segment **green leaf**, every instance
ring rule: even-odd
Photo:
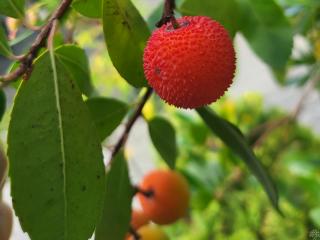
[[[10,46],[9,46],[7,37],[2,26],[0,24],[0,55],[2,55],[6,57],[11,56],[12,54],[12,52]]]
[[[106,187],[104,207],[102,217],[100,222],[97,226],[95,236],[95,240],[103,240],[107,239],[118,240],[123,240],[125,236],[129,229],[129,225],[131,216],[131,208],[132,198],[134,194],[134,190],[130,182],[127,163],[121,151],[113,160],[111,168],[107,174],[106,183]]]
[[[271,179],[266,171],[255,155],[251,148],[249,146],[245,138],[238,132],[241,130],[235,130],[235,126],[224,119],[218,116],[217,114],[207,107],[203,107],[203,108],[196,109],[198,113],[209,128],[229,147],[242,158],[242,159],[249,168],[260,182],[264,188],[271,202],[277,211],[278,210],[280,212],[278,204],[278,194],[276,189]]]
[[[127,82],[135,87],[141,87],[146,86],[146,81],[144,76],[142,58],[143,60],[143,53],[146,42],[150,34],[147,25],[139,13],[130,0],[103,0],[103,24],[105,39],[111,60],[112,60],[113,64],[120,74]]]
[[[129,109],[127,104],[115,99],[109,98],[96,97],[98,98],[91,98],[86,101],[87,106],[88,106],[91,113],[94,121],[99,131],[99,138],[101,142],[107,137],[115,130],[127,113]]]
[[[8,153],[10,164],[11,190],[15,212],[19,219],[23,230],[27,232],[31,239],[38,240],[87,240],[92,234],[102,209],[105,183],[104,178],[104,167],[102,157],[102,150],[89,112],[82,99],[80,92],[60,60],[52,54],[46,52],[38,58],[34,65],[32,74],[29,80],[22,83],[17,94],[12,112],[8,135]]]
[[[91,18],[100,18],[102,14],[102,0],[77,0],[73,2],[72,7],[77,11],[84,16]]]
[[[92,88],[89,66],[88,59],[86,54],[84,50],[79,47],[75,45],[64,45],[56,49],[55,53],[59,60],[65,68],[65,70],[73,80],[73,81],[77,83],[79,88],[80,88],[81,92],[87,96],[91,95],[93,91],[93,86]]]
[[[285,67],[290,56],[293,43],[293,31],[281,8],[272,0],[268,1],[260,0],[236,0],[239,2],[241,17],[239,20],[241,25],[241,30],[245,37],[248,41],[252,48],[259,57],[269,65],[276,70],[281,70]]]
[[[1,0],[0,3],[0,15],[3,15],[15,18],[23,18],[24,16],[24,14],[25,0]]]
[[[161,156],[163,158],[170,168],[174,169],[175,165],[176,159],[178,155],[176,140],[175,131],[174,127],[165,119],[160,117],[156,117],[151,120],[148,123],[150,136],[153,143],[155,147]]]
[[[237,11],[238,6],[236,1],[234,0],[215,1],[211,0],[201,0],[203,1],[195,0],[186,0],[182,5],[179,10],[184,15],[201,15],[208,16],[221,23],[229,32],[233,37],[238,29],[238,24],[236,20],[238,16],[238,9]]]
[[[0,93],[0,121],[1,121],[6,109],[6,97],[4,92],[1,88]]]

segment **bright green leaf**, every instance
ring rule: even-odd
[[[72,7],[81,14],[87,17],[92,18],[100,18],[102,13],[102,0],[77,0],[73,2]]]
[[[269,65],[276,70],[282,70],[285,66],[291,54],[291,50],[293,45],[293,31],[281,8],[272,0],[268,1],[262,0],[236,0],[239,2],[241,17],[239,20],[241,25],[241,30],[247,40],[252,48],[259,57]]]
[[[134,190],[130,182],[127,163],[121,151],[113,160],[111,168],[107,174],[106,183],[106,187],[104,207],[102,217],[100,222],[97,226],[95,236],[95,240],[104,240],[108,239],[117,240],[121,240],[125,239],[125,236],[129,229],[129,225],[131,216],[131,208],[132,198],[134,194]]]
[[[181,11],[183,15],[201,15],[208,16],[221,23],[229,32],[233,37],[238,29],[238,24],[237,20],[238,12],[237,10],[238,6],[236,0],[225,0],[221,1],[205,0],[200,1],[198,0],[186,0],[182,5],[179,10]]]
[[[102,141],[114,131],[121,122],[124,117],[128,111],[128,106],[124,103],[115,99],[98,97],[96,98],[91,98],[86,101],[87,106],[88,106],[91,113],[94,121],[99,132],[99,139]]]
[[[17,94],[12,112],[8,135],[8,154],[10,162],[11,189],[15,211],[20,221],[22,227],[33,240],[86,240],[92,235],[97,221],[101,214],[105,183],[104,167],[102,157],[102,150],[89,112],[82,99],[80,92],[58,57],[45,52],[34,64],[32,75],[29,80],[22,83]]]
[[[130,0],[103,0],[103,24],[105,39],[111,60],[112,60],[113,64],[123,78],[129,83],[135,87],[139,87],[146,86],[146,82],[143,71],[143,65],[142,61],[144,48],[147,40],[150,33],[148,29],[147,25],[139,13]]]
[[[0,24],[0,55],[2,55],[6,57],[10,56],[12,53],[11,54],[11,49],[8,43],[8,40],[6,35],[2,26]]]
[[[65,68],[65,70],[73,80],[73,81],[77,83],[82,93],[88,96],[92,95],[93,88],[91,84],[90,72],[89,67],[88,59],[84,50],[79,47],[75,45],[64,45],[64,46],[57,48],[55,53],[59,60]]]
[[[170,168],[174,169],[176,160],[178,154],[176,141],[175,130],[171,123],[166,120],[166,119],[158,117],[155,117],[148,123],[150,136],[153,143],[155,147],[161,156],[163,158]]]
[[[252,172],[260,182],[264,188],[267,193],[270,200],[274,207],[279,211],[278,202],[278,194],[276,189],[271,179],[268,174],[259,161],[252,150],[249,146],[245,138],[238,132],[241,130],[235,130],[235,126],[217,115],[217,114],[207,107],[202,108],[196,109],[198,113],[209,128],[229,147],[236,153],[238,154]]]
[[[25,0],[1,0],[0,3],[0,15],[3,15],[15,18],[23,18],[24,16],[24,14]]]

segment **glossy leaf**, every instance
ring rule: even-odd
[[[174,169],[175,165],[176,159],[178,155],[176,140],[175,131],[174,127],[166,119],[158,117],[155,117],[148,123],[150,136],[153,143],[155,147],[161,156],[163,158],[170,168]]]
[[[31,239],[62,240],[87,240],[92,234],[102,209],[103,194],[105,185],[104,178],[104,167],[102,157],[102,150],[89,112],[82,100],[80,91],[69,75],[59,57],[46,52],[38,58],[34,65],[32,74],[29,80],[22,83],[16,96],[8,133],[8,154],[10,162],[11,190],[15,212],[19,219],[23,230],[28,233]]]
[[[105,39],[110,57],[115,67],[123,78],[129,83],[135,87],[139,87],[146,86],[146,82],[143,71],[143,65],[142,61],[144,48],[147,40],[150,33],[148,29],[147,25],[139,13],[130,0],[103,0],[103,24]]]
[[[99,132],[99,138],[101,142],[112,133],[118,126],[127,113],[128,111],[128,106],[124,103],[116,99],[108,98],[96,97],[98,98],[91,98],[86,101],[87,106],[88,106],[91,113],[94,121]]]
[[[233,37],[238,29],[238,24],[237,20],[238,12],[237,8],[238,8],[237,2],[234,0],[215,1],[211,0],[202,0],[201,2],[198,0],[185,0],[180,9],[183,15],[201,15],[208,16],[221,23],[229,32]]]
[[[24,14],[25,0],[1,0],[0,3],[0,15],[3,15],[15,18],[23,18]]]
[[[97,227],[95,235],[95,240],[103,240],[108,239],[117,240],[121,240],[125,239],[125,236],[129,229],[129,225],[131,216],[131,206],[132,198],[134,194],[134,190],[130,182],[127,163],[121,151],[115,158],[108,173],[107,172],[105,199],[103,212],[101,220]]]
[[[197,111],[200,116],[209,128],[229,147],[237,154],[238,154],[252,172],[260,182],[264,188],[267,193],[270,200],[274,207],[279,211],[278,202],[278,194],[276,189],[272,181],[267,172],[257,158],[252,150],[249,146],[245,138],[238,132],[241,130],[235,130],[235,126],[217,115],[217,114],[207,107],[197,109]]]
[[[11,54],[11,49],[8,43],[8,40],[6,35],[2,26],[0,24],[0,55],[2,55],[6,57],[10,56]]]
[[[65,68],[65,70],[73,80],[73,81],[77,83],[82,93],[88,96],[92,95],[93,89],[91,82],[89,66],[88,59],[86,54],[84,50],[79,47],[75,45],[64,45],[64,46],[57,48],[55,52],[56,55]]]
[[[73,2],[72,7],[77,11],[84,16],[91,18],[100,18],[102,14],[102,0],[77,0]]]
[[[259,57],[274,69],[280,70],[284,68],[291,54],[291,50],[293,45],[293,31],[281,8],[272,0],[268,1],[260,0],[236,0],[239,2],[241,17],[239,20],[242,27],[241,30],[247,40],[252,48]]]

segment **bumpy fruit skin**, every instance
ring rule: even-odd
[[[139,210],[133,210],[132,213],[131,217],[131,221],[130,223],[132,228],[134,229],[138,229],[143,226],[148,224],[150,220],[143,211]]]
[[[186,215],[189,204],[189,200],[190,196],[189,189],[188,185],[185,179],[181,175],[176,172],[169,170],[155,170],[146,175],[141,183],[139,187],[144,191],[151,191],[154,193],[150,196],[146,196],[142,193],[138,193],[138,198],[140,202],[144,212],[149,219],[155,223],[163,225],[170,224],[174,222],[180,218]]]
[[[181,108],[197,108],[212,103],[221,97],[231,84],[234,76],[235,68],[235,53],[232,42],[226,30],[222,25],[208,17],[200,16],[191,17],[187,16],[177,20],[180,26],[178,29],[174,29],[171,22],[154,31],[149,39],[144,52],[144,73],[149,83],[160,97],[168,103]]]
[[[168,236],[165,233],[162,229],[157,226],[153,225],[146,225],[142,227],[138,230],[138,233],[141,238],[141,240],[169,240]],[[135,239],[131,236],[130,240],[134,240]]]
[[[0,239],[3,240],[9,240],[12,231],[13,217],[13,216],[11,208],[6,204],[2,202],[0,202]]]

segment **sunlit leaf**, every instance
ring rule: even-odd
[[[144,48],[147,40],[150,33],[148,29],[147,25],[139,13],[130,0],[103,0],[103,24],[105,39],[110,57],[113,63],[113,64],[120,74],[127,82],[136,87],[146,86],[146,82],[143,71],[142,57]]]

